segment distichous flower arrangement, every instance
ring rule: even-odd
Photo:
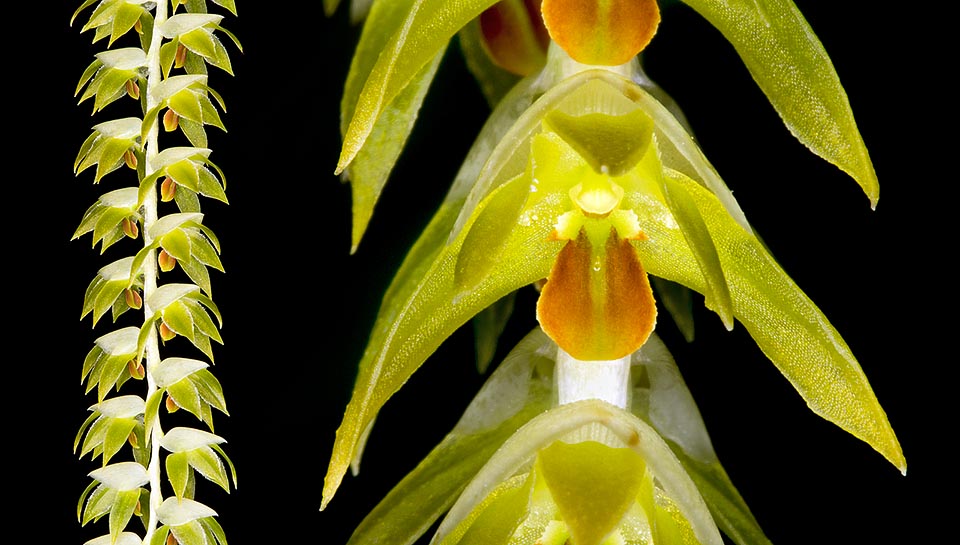
[[[101,116],[80,146],[73,167],[77,176],[109,187],[83,214],[72,238],[87,238],[107,260],[92,276],[82,300],[81,318],[91,321],[97,332],[87,355],[77,367],[92,403],[73,444],[76,455],[96,461],[89,474],[89,485],[80,493],[75,512],[80,525],[99,528],[87,545],[227,545],[227,534],[207,500],[197,497],[197,480],[207,480],[229,493],[237,484],[237,475],[221,436],[215,433],[213,421],[228,412],[223,388],[211,369],[215,344],[221,344],[222,315],[212,296],[211,270],[223,272],[218,236],[205,224],[201,198],[227,203],[226,178],[208,145],[207,129],[224,129],[222,97],[209,84],[210,69],[233,74],[229,50],[241,48],[237,39],[226,27],[237,9],[234,0],[178,0],[155,2],[127,0],[84,0],[74,12],[70,23],[104,47],[78,77],[75,93],[80,104]],[[170,413],[189,413],[193,418],[180,419]],[[119,247],[129,252],[116,260]]]

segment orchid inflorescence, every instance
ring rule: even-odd
[[[721,533],[740,545],[769,542],[717,458],[693,398],[654,327],[669,314],[680,326],[690,322],[670,285],[697,292],[728,330],[738,321],[815,412],[873,447],[903,473],[907,469],[900,445],[859,364],[835,328],[770,255],[730,191],[692,137],[681,112],[645,74],[638,56],[655,36],[661,17],[656,0],[611,0],[603,2],[512,0],[376,0],[351,2],[351,15],[364,25],[347,78],[341,108],[343,145],[336,170],[351,184],[353,200],[353,248],[356,252],[393,166],[402,151],[443,54],[455,36],[492,109],[439,209],[403,261],[384,297],[329,461],[321,508],[330,503],[349,467],[356,471],[374,420],[383,405],[452,333],[475,317],[503,326],[513,293],[532,285],[539,293],[534,312],[539,323],[497,367],[453,431],[362,520],[349,545],[413,543],[438,522],[433,544],[574,544],[723,543]],[[684,0],[729,40],[792,134],[814,153],[850,174],[876,206],[878,182],[844,91],[823,47],[792,1]],[[338,8],[334,0],[324,2],[328,15]]]
[[[108,49],[98,54],[81,76],[76,91],[80,103],[92,103],[94,115],[122,99],[140,106],[137,116],[98,122],[81,147],[73,166],[77,175],[93,173],[93,183],[135,176],[133,185],[108,191],[88,208],[72,238],[90,235],[102,254],[127,238],[139,243],[134,253],[101,267],[85,291],[81,317],[91,316],[95,328],[108,311],[116,328],[99,336],[83,362],[82,377],[87,394],[96,391],[96,401],[76,437],[74,448],[81,457],[100,458],[102,466],[88,473],[92,481],[80,497],[76,515],[83,526],[106,518],[108,533],[87,541],[88,545],[227,545],[226,536],[213,509],[196,499],[198,475],[229,493],[237,481],[234,466],[224,449],[225,439],[214,433],[214,412],[228,413],[221,383],[210,370],[214,357],[213,343],[221,343],[222,316],[212,297],[211,269],[223,272],[218,238],[204,222],[200,196],[227,203],[225,175],[212,160],[206,130],[211,126],[223,130],[224,101],[210,85],[208,67],[233,75],[224,35],[239,50],[239,41],[221,25],[226,16],[207,11],[210,6],[236,15],[235,0],[179,0],[148,2],[141,0],[83,0],[70,22],[87,17],[80,32],[92,32],[94,43],[106,39]],[[160,415],[183,409],[208,429],[171,424]],[[178,338],[186,339],[206,360],[172,355]]]

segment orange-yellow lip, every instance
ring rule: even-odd
[[[659,8],[656,0],[605,0],[592,2],[583,0],[542,0],[542,11],[544,22],[552,39],[574,59],[585,64],[614,66],[626,63],[646,47],[656,32],[660,19]]]
[[[640,348],[654,329],[657,312],[652,290],[635,248],[612,229],[603,248],[595,249],[583,229],[575,240],[568,241],[557,257],[548,279],[541,292],[537,307],[537,317],[543,329],[561,348],[579,360],[610,360],[625,357]]]

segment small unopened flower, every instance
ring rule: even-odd
[[[164,272],[168,272],[172,270],[175,266],[177,262],[176,258],[171,255],[165,250],[161,250],[158,256],[158,262],[160,269]]]

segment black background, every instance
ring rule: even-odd
[[[953,481],[952,468],[933,456],[953,427],[956,411],[945,402],[957,356],[943,352],[954,324],[951,275],[942,263],[946,201],[940,126],[953,107],[936,101],[922,61],[936,54],[919,45],[928,31],[903,16],[875,10],[873,1],[797,2],[836,65],[879,176],[882,197],[875,212],[855,182],[793,140],[724,38],[685,5],[670,5],[644,61],[648,72],[684,109],[706,154],[785,270],[821,308],[856,354],[902,444],[910,469],[906,478],[867,445],[813,414],[739,325],[730,333],[697,300],[697,340],[686,345],[667,318],[657,331],[670,346],[706,421],[719,457],[773,543],[912,543],[931,535],[943,521],[933,491]],[[350,192],[332,173],[339,153],[338,109],[342,85],[360,28],[349,25],[344,5],[332,19],[324,18],[318,2],[240,2],[240,16],[223,22],[244,44],[243,54],[231,49],[236,76],[213,75],[212,84],[227,100],[226,133],[211,132],[212,159],[227,172],[230,205],[204,203],[205,221],[221,238],[226,274],[213,273],[213,294],[224,315],[224,346],[217,346],[215,373],[223,384],[232,416],[215,419],[239,472],[239,487],[229,495],[203,484],[198,499],[215,508],[232,544],[270,543],[343,544],[366,512],[449,431],[484,379],[475,372],[469,328],[456,332],[384,408],[370,439],[359,478],[347,477],[329,509],[319,513],[321,484],[333,441],[380,298],[401,258],[440,201],[488,110],[456,47],[450,48],[358,253],[349,256]],[[109,108],[91,119],[89,103],[77,106],[72,94],[78,77],[103,44],[67,24],[77,2],[56,2],[15,19],[33,39],[15,38],[7,48],[8,135],[14,207],[8,208],[7,311],[15,320],[8,361],[7,453],[14,484],[5,493],[18,504],[17,523],[31,523],[39,543],[80,543],[106,532],[106,522],[81,529],[73,512],[95,464],[70,452],[74,435],[94,398],[82,394],[80,366],[94,339],[112,329],[106,319],[94,329],[78,318],[84,288],[100,266],[134,251],[133,244],[119,243],[101,257],[88,238],[69,240],[84,210],[103,192],[132,183],[115,173],[93,188],[89,171],[75,179],[70,169],[77,150],[93,124],[117,117]],[[502,341],[501,355],[533,326],[533,293],[521,290],[515,317]]]

